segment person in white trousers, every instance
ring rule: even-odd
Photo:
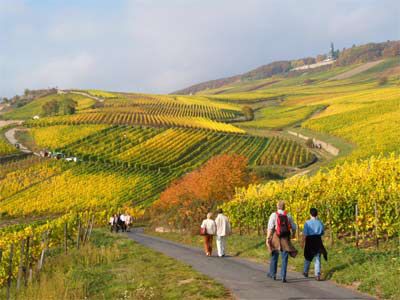
[[[226,238],[231,232],[231,227],[228,219],[223,213],[222,209],[218,209],[218,212],[217,210],[218,215],[215,221],[217,228],[217,240],[216,240],[218,255],[220,257],[224,257],[225,255],[225,248]]]

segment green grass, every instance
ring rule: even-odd
[[[36,115],[40,115],[43,113],[42,106],[46,103],[53,100],[62,101],[68,98],[75,100],[78,104],[77,109],[82,110],[91,106],[95,102],[92,99],[88,100],[88,98],[84,96],[75,94],[55,94],[39,98],[21,107],[13,109],[12,111],[3,114],[4,119],[14,119],[23,120],[30,119]]]
[[[132,241],[123,236],[109,233],[104,230],[96,230],[91,238],[92,242],[79,250],[72,250],[67,254],[53,253],[46,261],[39,281],[35,281],[18,295],[18,299],[44,299],[49,300],[58,299],[231,299],[230,294],[223,286],[196,272],[192,268],[164,255],[151,250]],[[0,292],[0,298],[4,297],[5,288]]]
[[[386,299],[400,299],[400,288],[397,281],[400,276],[400,261],[399,252],[393,244],[383,244],[381,250],[376,250],[371,248],[365,249],[358,249],[343,241],[335,241],[334,245],[330,246],[328,241],[324,241],[328,252],[328,262],[322,260],[322,272],[323,278],[332,280],[341,284],[350,286],[360,291]],[[242,235],[234,234],[227,239],[227,251],[229,255],[241,257],[260,262],[264,262],[268,261],[270,256],[265,246],[265,237],[254,235]],[[202,247],[203,240],[201,236],[192,236],[187,234],[177,233],[156,233],[148,230],[147,233],[182,243],[198,247]],[[299,251],[299,255],[294,259],[290,259],[289,263],[290,269],[301,272],[302,270],[304,259],[300,245],[297,241],[293,241]],[[309,272],[313,271],[313,265]]]

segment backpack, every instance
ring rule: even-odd
[[[278,214],[280,213],[276,212],[277,217],[276,232],[277,236],[281,238],[284,237],[290,237],[291,229],[291,227],[286,211],[282,214]]]

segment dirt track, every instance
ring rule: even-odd
[[[331,78],[330,80],[339,80],[346,79],[365,71],[377,65],[382,62],[383,62],[383,60],[379,60],[377,61],[369,62],[364,64],[349,71],[343,73]]]

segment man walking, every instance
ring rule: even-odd
[[[272,213],[269,218],[266,244],[272,255],[268,276],[276,280],[277,267],[279,255],[280,252],[282,258],[281,277],[282,282],[287,282],[286,278],[288,259],[289,255],[293,257],[297,256],[297,251],[292,244],[290,240],[291,236],[294,236],[297,228],[292,218],[285,210],[285,201],[279,201],[277,205],[277,212]]]
[[[231,227],[228,218],[223,214],[223,210],[218,208],[217,212],[218,214],[216,219],[215,220],[216,225],[217,229],[217,240],[216,240],[218,255],[220,257],[224,257],[225,255],[225,248],[226,238],[231,232]]]
[[[321,281],[321,253],[327,261],[327,253],[322,241],[322,236],[324,233],[324,226],[318,218],[318,212],[316,208],[311,208],[310,211],[311,218],[306,222],[304,226],[303,237],[303,243],[305,240],[304,253],[305,260],[304,263],[304,269],[303,276],[308,277],[309,270],[311,262],[315,256],[315,277],[317,281]]]

